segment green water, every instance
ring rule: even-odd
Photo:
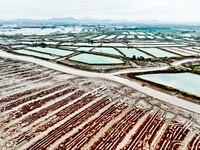
[[[130,49],[126,48],[119,48],[120,51],[126,55],[126,57],[128,57],[132,58],[133,54],[134,55],[137,57],[143,56],[145,58],[150,58],[152,57],[148,55],[133,48],[128,48]]]
[[[140,48],[140,49],[153,55],[157,57],[177,57],[177,55],[175,54],[164,51],[157,48]]]
[[[57,58],[58,57],[53,57],[47,54],[44,54],[31,51],[25,50],[19,50],[15,51],[15,52],[28,55],[40,57],[42,58],[53,59]]]
[[[108,54],[121,55],[120,53],[113,48],[101,47],[103,48],[96,48],[93,50],[91,51],[104,53]]]
[[[142,75],[137,77],[144,79],[157,83],[169,86],[182,91],[188,92],[193,94],[200,95],[200,75],[189,73],[174,73],[170,74],[156,74]]]
[[[28,47],[27,49],[33,50],[46,53],[52,54],[60,56],[63,56],[68,55],[74,53],[71,51],[63,50],[51,48],[45,47],[47,48],[37,47]]]
[[[77,55],[75,56],[70,58],[70,60],[73,60],[86,63],[93,64],[120,64],[124,63],[122,60],[109,57],[96,55],[90,54],[79,54],[81,55]]]

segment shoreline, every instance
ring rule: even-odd
[[[128,78],[133,81],[137,82],[141,84],[141,86],[146,86],[151,87],[156,90],[160,91],[164,93],[169,94],[172,96],[175,96],[179,98],[184,99],[191,102],[196,104],[199,105],[200,103],[200,96],[198,95],[197,95],[187,92],[182,91],[178,89],[174,88],[170,86],[165,85],[157,83],[147,80],[141,78],[134,76],[136,77],[130,77],[126,75],[121,75],[124,76]]]

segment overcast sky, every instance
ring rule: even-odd
[[[200,0],[0,0],[0,19],[13,19],[20,18],[43,19],[49,19],[54,17],[58,17],[62,18],[67,17],[73,17],[77,18],[90,17],[101,19],[117,19],[140,20],[151,20],[153,19],[163,21],[173,21],[196,22],[200,22]]]

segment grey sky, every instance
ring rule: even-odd
[[[154,19],[164,21],[191,21],[200,22],[200,0],[0,0],[0,19],[30,18],[35,19],[47,19],[55,17],[70,17],[81,18],[89,16],[90,17],[102,19],[110,18],[111,19],[117,19],[140,20],[149,20]]]

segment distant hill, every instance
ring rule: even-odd
[[[60,22],[67,23],[76,23],[80,21],[72,17],[67,17],[69,18],[53,18],[45,21],[49,22],[62,23]]]
[[[95,23],[101,23],[106,24],[104,23],[116,24],[120,24],[124,23],[129,24],[138,24],[151,25],[162,24],[160,25],[167,24],[172,24],[179,25],[177,24],[188,25],[200,25],[200,22],[170,22],[154,20],[132,20],[132,21],[124,19],[120,20],[108,19],[98,19],[89,17],[85,17],[81,19],[77,19],[72,17],[69,17],[65,18],[54,18],[41,20],[25,19],[20,19],[4,20],[0,20],[0,24],[9,23],[25,24],[28,23],[64,23],[68,24],[77,23]]]

